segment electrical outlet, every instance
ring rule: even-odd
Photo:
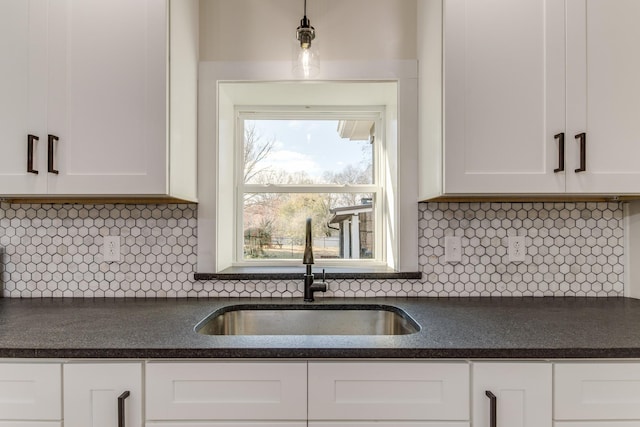
[[[461,250],[462,252],[461,243],[461,237],[457,236],[445,236],[445,262],[454,263],[461,262]]]
[[[105,236],[103,242],[103,254],[105,262],[120,262],[120,236]]]
[[[509,262],[521,262],[525,261],[526,249],[525,240],[525,236],[510,236],[508,242],[508,254]]]

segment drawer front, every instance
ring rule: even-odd
[[[0,363],[0,418],[4,420],[61,420],[62,393],[61,384],[61,364],[40,364]]]
[[[469,422],[456,422],[446,421],[440,422],[418,421],[385,422],[371,421],[367,422],[349,421],[351,422],[328,421],[313,421],[308,424],[309,427],[470,427]]]
[[[147,422],[144,427],[307,427],[307,423],[304,421],[290,421],[268,422],[261,422],[257,421],[253,422],[231,421],[220,421],[218,422],[190,422],[187,424],[180,422],[175,423],[171,422]]]
[[[554,427],[640,427],[640,421],[575,421],[561,421],[554,423]]]
[[[469,420],[469,366],[465,363],[375,362],[365,363],[318,362],[309,364],[309,420]]]
[[[210,363],[148,363],[146,381],[147,401],[147,419],[152,420],[305,420],[307,414],[306,371],[306,362],[275,363],[225,362],[212,362]]]
[[[555,383],[554,397],[555,401],[554,418],[558,420],[640,420],[640,363],[587,363],[563,364],[559,363],[554,366]]]
[[[8,422],[0,421],[0,427],[62,427],[62,422],[58,421],[23,421],[15,422],[17,421]]]

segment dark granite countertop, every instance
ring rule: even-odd
[[[212,312],[224,306],[236,304],[278,304],[303,303],[298,299],[178,299],[156,300],[121,299],[0,299],[0,357],[34,358],[382,358],[640,358],[640,300],[621,298],[466,298],[444,299],[415,298],[383,299],[359,298],[355,299],[323,299],[312,304],[389,304],[403,309],[423,327],[419,333],[401,336],[205,336],[194,332],[194,326]]]

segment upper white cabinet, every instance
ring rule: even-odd
[[[640,84],[636,76],[640,74],[640,51],[633,45],[640,37],[640,29],[632,23],[640,18],[640,1],[626,0],[418,0],[421,33],[419,37],[421,124],[421,199],[445,196],[497,194],[640,194],[640,163],[633,161],[640,150]]]
[[[637,46],[640,35],[640,29],[637,24],[640,17],[640,3],[636,0],[567,0],[567,143],[577,149],[575,135],[586,133],[586,172],[572,173],[579,165],[579,156],[568,151],[566,192],[575,193],[587,192],[611,194],[640,193],[640,163],[635,161],[640,153],[640,119],[640,51]]]
[[[4,93],[0,103],[0,144],[3,154],[0,163],[0,196],[170,196],[195,201],[197,61],[198,1],[169,2],[165,0],[27,0],[5,0],[0,5],[0,59],[4,76],[0,81]]]

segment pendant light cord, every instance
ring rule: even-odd
[[[306,18],[307,4],[307,0],[304,0],[304,15]]]

